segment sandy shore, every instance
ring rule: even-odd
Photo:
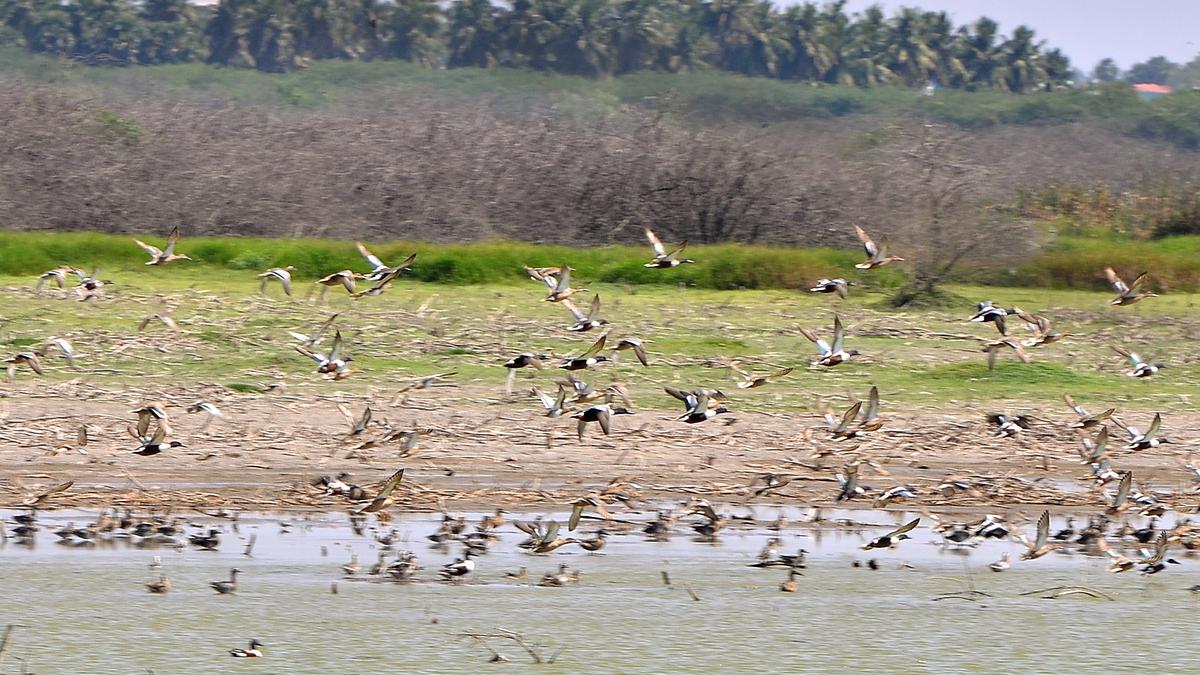
[[[672,411],[646,410],[616,418],[607,438],[591,427],[583,444],[575,438],[575,420],[541,418],[529,400],[508,400],[473,386],[437,386],[396,396],[278,392],[241,396],[216,387],[175,391],[169,409],[173,434],[187,445],[150,458],[129,454],[136,445],[125,430],[136,419],[129,411],[157,397],[135,388],[98,391],[76,381],[47,385],[27,381],[6,389],[0,401],[0,506],[28,505],[46,487],[74,480],[70,489],[42,500],[40,508],[122,505],[262,509],[349,508],[345,499],[324,495],[310,483],[323,475],[350,472],[352,483],[373,487],[400,466],[408,469],[395,509],[486,508],[533,510],[558,508],[617,479],[631,485],[624,490],[649,506],[701,497],[727,505],[833,504],[839,488],[834,474],[857,459],[867,496],[842,505],[868,508],[877,494],[896,485],[913,485],[920,497],[904,507],[1013,509],[1049,507],[1092,509],[1103,505],[1103,493],[1077,455],[1079,444],[1068,409],[1050,411],[1018,439],[993,438],[980,412],[913,410],[886,415],[886,427],[861,441],[832,442],[816,416],[740,411],[697,426],[674,422]],[[1118,471],[1132,470],[1138,483],[1179,495],[1171,500],[1176,510],[1194,510],[1193,483],[1181,464],[1198,439],[1172,431],[1199,428],[1197,415],[1173,414],[1163,429],[1176,443],[1136,454],[1113,442],[1112,465]],[[369,447],[389,427],[423,431],[412,453],[404,457],[399,442]],[[367,404],[373,408],[372,424],[361,434],[349,436],[350,424],[336,408],[339,403],[358,415]],[[949,475],[966,477],[977,490],[946,496],[932,489]],[[201,398],[216,403],[226,416],[206,424],[207,414],[186,414],[185,406]],[[768,472],[792,478],[790,484],[761,496],[754,495]],[[1153,412],[1121,411],[1127,422],[1145,427]],[[80,424],[89,428],[85,455],[72,447]]]

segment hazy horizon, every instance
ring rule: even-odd
[[[1057,47],[1069,57],[1073,66],[1088,74],[1102,58],[1112,57],[1122,70],[1155,56],[1163,56],[1177,63],[1188,63],[1200,53],[1200,44],[1195,27],[1200,25],[1200,3],[1195,0],[1157,0],[1146,3],[1133,3],[1126,0],[1088,0],[1070,3],[1041,0],[1009,0],[1003,3],[987,0],[846,0],[845,11],[856,14],[877,3],[889,15],[906,6],[932,11],[946,11],[957,25],[968,23],[986,15],[1000,24],[1000,31],[1007,36],[1021,23],[1034,29],[1038,38],[1052,48]],[[783,6],[801,3],[783,2]]]

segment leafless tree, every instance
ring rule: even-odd
[[[868,211],[888,215],[889,224],[880,230],[892,232],[892,247],[903,255],[910,270],[909,281],[890,300],[897,307],[936,301],[941,294],[939,287],[965,262],[980,262],[992,265],[1020,260],[1031,252],[1034,244],[1031,226],[1004,208],[1005,199],[1010,197],[990,169],[969,155],[970,136],[928,123],[914,128],[893,128],[866,164],[866,174],[875,197]]]

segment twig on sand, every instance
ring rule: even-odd
[[[553,664],[561,653],[562,649],[546,659],[536,647],[530,643],[519,633],[498,627],[493,629],[493,633],[466,632],[458,634],[462,637],[469,637],[484,644],[487,649],[493,653],[492,662],[508,661],[503,656],[486,644],[487,639],[506,639],[518,644],[529,656],[534,664]]]
[[[13,631],[17,628],[25,626],[18,624],[8,624],[0,641],[0,668],[2,670],[4,658],[9,648]]]
[[[1056,586],[1022,593],[1019,595],[1024,596],[1038,595],[1046,599],[1055,599],[1068,596],[1079,595],[1083,595],[1094,598],[1102,598],[1111,601],[1115,601],[1115,598],[1101,591],[1089,587],[1081,586]]]

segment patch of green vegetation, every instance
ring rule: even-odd
[[[435,355],[440,356],[474,355],[478,354],[478,352],[472,349],[464,348],[459,348],[455,348],[445,349],[434,352]]]
[[[95,112],[95,118],[98,124],[100,134],[109,141],[129,145],[135,145],[142,139],[143,131],[137,123],[108,110],[101,108]]]
[[[31,54],[15,47],[0,47],[0,72],[9,71],[89,97],[125,91],[140,96],[181,96],[273,107],[362,106],[417,95],[454,99],[490,99],[498,110],[555,109],[561,116],[597,120],[634,105],[692,121],[731,123],[766,123],[867,114],[915,117],[975,129],[1006,125],[1041,125],[1088,121],[1124,133],[1192,148],[1200,147],[1200,93],[1183,92],[1142,103],[1128,85],[1115,84],[1087,90],[1066,90],[1017,95],[994,91],[939,90],[930,97],[919,89],[896,86],[858,87],[786,81],[710,70],[674,73],[640,71],[619,77],[594,79],[512,68],[486,69],[433,69],[398,60],[363,62],[316,60],[296,72],[280,74],[197,63],[111,68],[86,67],[66,60]]]
[[[1006,401],[1025,410],[1060,406],[1059,396],[1067,390],[1086,406],[1098,401],[1138,409],[1178,409],[1200,381],[1200,365],[1189,362],[1196,296],[1174,292],[1129,308],[1109,307],[1107,292],[1009,287],[949,286],[949,292],[964,299],[962,306],[917,310],[901,315],[878,309],[885,292],[856,287],[845,302],[831,296],[775,290],[726,291],[664,285],[595,284],[614,335],[648,338],[651,366],[645,369],[629,355],[581,375],[593,384],[619,381],[631,388],[637,410],[675,410],[679,404],[662,393],[662,386],[721,388],[734,395],[734,411],[817,411],[823,402],[842,407],[851,395],[862,398],[873,383],[883,391],[885,416],[898,414],[905,405],[946,406],[952,401],[983,412]],[[53,334],[68,338],[83,355],[79,371],[68,369],[60,358],[46,358],[49,381],[83,377],[102,386],[143,378],[166,378],[175,383],[224,382],[229,390],[252,394],[276,380],[301,393],[394,389],[407,378],[453,370],[455,387],[435,394],[472,403],[501,391],[507,371],[499,365],[513,354],[529,350],[561,356],[581,353],[598,335],[568,333],[571,318],[563,307],[541,301],[545,288],[519,275],[513,283],[446,286],[407,279],[379,298],[350,299],[343,293],[333,295],[327,308],[310,300],[258,295],[255,276],[205,264],[155,269],[138,262],[112,270],[112,296],[101,302],[77,302],[71,294],[54,290],[34,296],[31,277],[0,276],[5,338],[34,344]],[[1003,353],[994,371],[988,371],[977,339],[993,339],[992,327],[964,322],[982,297],[1048,314],[1069,337],[1060,343],[1031,350],[1032,364],[1023,364]],[[347,381],[332,383],[313,372],[312,362],[293,351],[287,330],[309,333],[330,312],[341,312],[338,322],[357,373]],[[846,346],[863,351],[861,358],[833,369],[810,367],[817,351],[797,330],[803,325],[827,337],[834,313],[841,315],[847,331]],[[1148,357],[1171,365],[1159,376],[1142,382],[1125,376],[1126,363],[1109,348],[1114,326]],[[734,387],[735,373],[719,365],[731,357],[756,375],[794,366],[794,373],[763,388],[743,391]],[[183,331],[178,335],[156,323],[139,335],[135,328],[155,295],[164,295]],[[561,370],[519,372],[514,392],[523,397],[533,385],[551,392]],[[502,325],[482,327],[474,319],[482,312],[507,318]]]

